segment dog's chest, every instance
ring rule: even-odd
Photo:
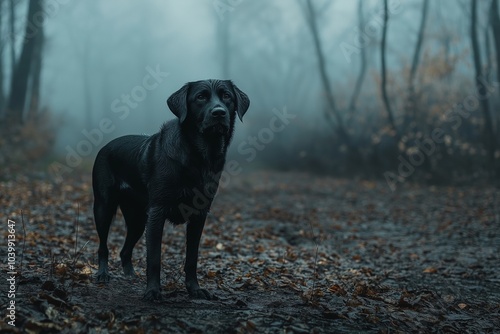
[[[186,184],[181,188],[180,188],[175,201],[171,202],[167,213],[167,217],[173,224],[180,224],[189,220],[192,215],[204,215],[209,211],[213,200],[216,194],[218,188],[219,174],[215,175],[213,173],[207,172],[196,175],[191,175],[191,179],[186,179]]]
[[[218,187],[220,176],[220,170],[219,172],[208,170],[203,170],[196,173],[190,173],[185,179],[184,177],[185,182],[182,188],[182,192],[181,197],[185,200],[190,200],[201,192],[203,194],[209,199],[213,199]]]

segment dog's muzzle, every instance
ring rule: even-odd
[[[202,128],[202,133],[209,134],[215,134],[222,135],[226,134],[229,130],[229,121],[228,112],[226,108],[220,107],[216,107],[209,111],[209,112],[205,118]]]
[[[212,117],[217,118],[223,118],[225,117],[227,113],[226,109],[225,109],[221,107],[215,107],[217,108],[212,109],[211,113]]]

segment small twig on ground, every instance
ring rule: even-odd
[[[90,241],[89,239],[78,251],[78,244],[79,224],[79,210],[80,206],[78,203],[77,210],[77,215],[75,223],[75,242],[74,255],[72,263],[72,269],[74,272],[77,261],[83,250]]]
[[[73,261],[73,267],[75,266],[77,261],[83,250],[87,245],[90,241],[89,239],[80,249],[76,254]]]

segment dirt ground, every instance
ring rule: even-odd
[[[120,213],[113,225],[109,239],[112,281],[106,285],[95,283],[97,239],[91,212],[92,196],[89,176],[77,176],[58,185],[42,178],[9,177],[0,182],[1,222],[7,227],[7,219],[15,221],[17,286],[15,328],[7,325],[7,270],[1,270],[2,294],[0,298],[1,318],[0,329],[22,333],[156,333],[356,333],[491,333],[500,332],[500,211],[496,189],[488,186],[441,187],[406,184],[393,193],[384,182],[327,178],[298,173],[254,172],[236,177],[217,196],[202,239],[199,267],[200,283],[217,297],[213,301],[190,300],[183,285],[184,227],[166,225],[163,238],[162,279],[163,301],[155,303],[141,301],[145,286],[145,239],[141,239],[135,249],[133,260],[138,276],[132,280],[122,277],[118,254],[124,241],[125,227]],[[7,228],[2,228],[3,240],[0,254],[7,268]]]

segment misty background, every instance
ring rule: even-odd
[[[500,28],[497,0],[364,0],[358,1],[336,0],[216,0],[152,1],[0,0],[1,70],[1,116],[0,164],[4,166],[35,166],[60,180],[77,170],[87,170],[99,148],[112,139],[124,134],[155,133],[165,121],[174,117],[165,104],[166,99],[186,82],[211,78],[230,79],[250,97],[251,105],[242,123],[237,124],[229,158],[239,161],[244,168],[273,168],[281,170],[304,170],[335,175],[383,178],[393,187],[409,179],[436,182],[458,182],[495,177],[499,158],[498,67],[500,54]],[[273,118],[285,114],[290,115],[278,132],[269,128]]]

